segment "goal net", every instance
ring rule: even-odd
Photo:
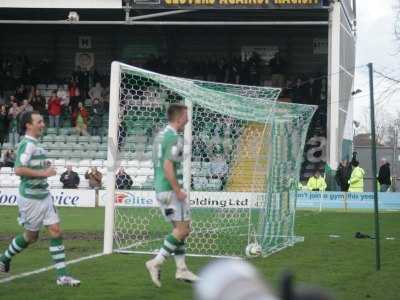
[[[171,225],[164,220],[157,205],[153,188],[153,140],[158,131],[167,126],[166,111],[170,103],[184,103],[188,106],[189,121],[182,136],[183,151],[183,187],[188,192],[192,210],[192,232],[187,241],[187,253],[194,255],[217,256],[244,256],[246,245],[253,243],[260,244],[264,256],[294,244],[296,240],[294,225],[296,202],[296,192],[306,133],[315,108],[311,106],[276,102],[281,89],[206,82],[163,75],[119,63],[113,62],[111,74],[110,107],[108,149],[108,172],[106,190],[100,193],[100,199],[106,207],[104,250],[107,254],[113,251],[123,252],[154,253],[159,249],[164,238],[171,230]]]

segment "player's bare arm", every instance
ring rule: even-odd
[[[182,191],[176,179],[175,174],[174,166],[173,162],[169,160],[165,160],[164,163],[164,170],[166,179],[169,181],[173,190],[176,194],[178,200],[183,201],[185,200],[187,196],[185,192]]]
[[[56,171],[54,167],[50,167],[46,169],[42,170],[36,170],[26,167],[19,167],[15,169],[15,172],[17,176],[33,177],[44,178],[51,177],[56,175]]]

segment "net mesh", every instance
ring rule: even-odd
[[[119,251],[154,252],[158,250],[165,235],[171,231],[171,225],[164,220],[157,205],[153,188],[153,173],[152,152],[154,136],[167,125],[166,110],[171,103],[184,103],[189,105],[191,117],[189,128],[182,137],[185,145],[185,170],[184,175],[190,194],[192,217],[192,232],[187,241],[187,252],[191,254],[219,256],[243,256],[247,244],[255,242],[262,246],[264,256],[294,244],[295,191],[297,187],[299,170],[302,159],[302,151],[309,123],[315,107],[276,102],[281,90],[276,88],[245,86],[206,82],[163,75],[121,64],[119,88],[119,118],[109,122],[118,122],[118,168],[116,178],[115,200],[114,249]]]

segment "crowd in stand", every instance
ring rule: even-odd
[[[173,63],[164,57],[150,56],[146,63],[144,64],[144,68],[164,74],[176,76],[223,83],[276,87],[283,88],[280,97],[281,101],[303,104],[317,105],[318,109],[314,117],[312,127],[317,127],[321,129],[326,129],[327,116],[326,112],[327,108],[327,81],[320,70],[312,75],[303,75],[305,74],[291,75],[288,74],[288,64],[278,51],[273,58],[268,61],[263,60],[256,52],[244,59],[236,56],[230,58],[224,57],[220,58],[210,57],[206,57],[194,59],[182,59]]]
[[[19,142],[19,119],[23,112],[35,110],[44,115],[47,126],[51,128],[72,127],[77,135],[102,135],[102,117],[108,110],[108,98],[109,90],[100,83],[107,80],[96,72],[77,69],[68,80],[59,80],[57,88],[52,91],[50,95],[43,95],[37,85],[53,83],[56,76],[52,62],[45,59],[35,66],[30,63],[28,58],[24,56],[16,56],[12,58],[0,58],[0,115],[0,145],[7,142],[14,146]],[[282,87],[281,100],[286,102],[313,104],[318,105],[319,109],[311,127],[325,128],[326,119],[326,100],[327,94],[326,81],[316,73],[314,77],[298,76],[291,76],[287,74],[288,64],[278,51],[267,63],[256,52],[243,60],[239,57],[223,58],[184,59],[173,63],[166,58],[151,56],[145,64],[144,68],[165,74],[194,78],[211,81],[238,84]],[[220,157],[213,152],[216,156],[211,159],[209,179],[217,178],[222,180],[222,187],[226,179],[228,166],[225,156]],[[9,160],[10,152],[4,153],[3,165]],[[230,149],[225,144],[223,148]]]
[[[76,134],[83,135],[101,135],[102,116],[108,111],[108,88],[104,88],[101,83],[107,81],[107,77],[102,77],[95,71],[85,71],[78,69],[72,73],[71,78],[55,80],[54,67],[50,60],[44,59],[36,65],[31,64],[27,56],[17,55],[10,55],[6,57],[0,57],[0,145],[7,141],[14,146],[19,140],[19,119],[24,112],[35,110],[41,113],[45,118],[48,127],[52,128],[67,127],[74,127]],[[43,95],[39,86],[45,86],[50,83],[55,88],[47,98]]]
[[[28,86],[20,85],[17,89],[0,107],[0,145],[7,141],[14,146],[18,143],[19,135],[19,120],[24,112],[35,110],[40,112],[48,122],[47,127],[52,128],[69,127],[73,126],[77,135],[100,135],[103,115],[108,111],[108,104],[105,89],[98,83],[88,91],[88,97],[81,97],[79,93],[79,88],[72,79],[66,91],[63,85],[59,85],[58,89],[53,91],[48,99],[41,95],[41,91],[33,86]]]

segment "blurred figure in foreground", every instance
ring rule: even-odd
[[[203,279],[195,283],[195,299],[198,300],[332,300],[333,298],[323,290],[317,287],[301,285],[294,288],[293,279],[293,275],[288,273],[284,275],[281,283],[279,295],[272,290],[270,286],[266,283],[253,266],[243,260],[231,259],[233,260],[218,260],[211,263],[202,270],[199,275]]]

